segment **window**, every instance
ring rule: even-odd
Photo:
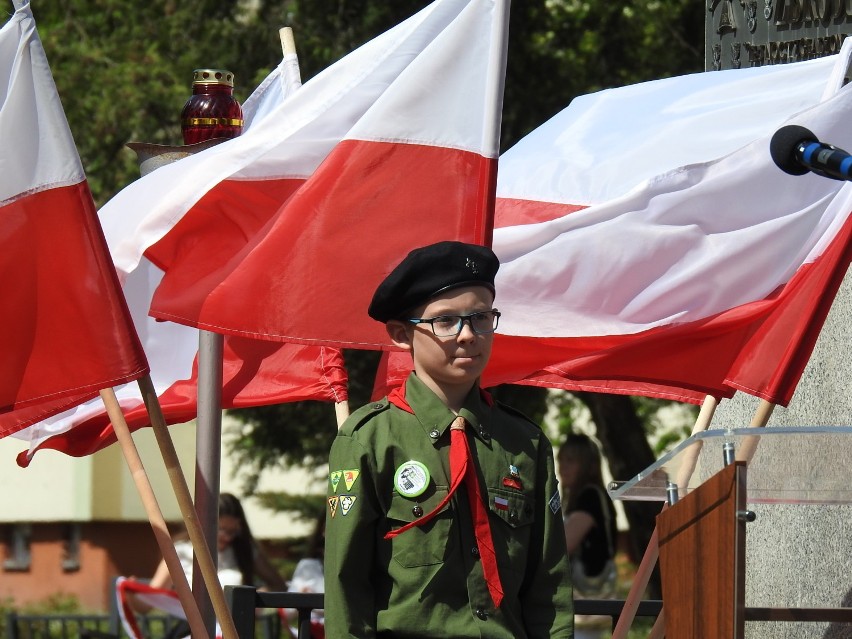
[[[14,524],[8,528],[7,539],[7,555],[2,567],[7,571],[26,571],[30,569],[31,562],[30,543],[32,532],[30,524]]]
[[[72,572],[80,569],[80,554],[81,528],[79,523],[70,523],[65,526],[64,533],[64,538],[62,568],[64,572]]]

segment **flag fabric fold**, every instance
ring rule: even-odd
[[[131,578],[119,577],[115,581],[115,594],[117,611],[125,633],[130,639],[144,639],[145,635],[141,627],[132,603],[133,598],[146,605],[166,613],[178,619],[186,620],[186,615],[175,591],[170,589],[155,588]],[[219,638],[223,635],[217,623],[215,636]]]
[[[147,361],[133,327],[97,217],[84,173],[28,3],[22,3],[0,31],[0,140],[0,278],[4,283],[0,329],[8,342],[0,362],[0,437],[11,435],[32,424],[96,396],[100,390],[140,378],[148,372]]]
[[[356,50],[309,81],[243,136],[156,171],[122,191],[105,206],[101,215],[108,238],[119,235],[124,239],[111,245],[118,270],[130,272],[144,255],[166,273],[152,301],[152,317],[231,335],[316,345],[322,344],[358,348],[387,348],[390,343],[383,329],[367,318],[366,309],[374,287],[410,248],[432,241],[454,239],[480,243],[490,242],[506,44],[507,4],[504,0],[438,0],[409,19]]]
[[[500,157],[494,246],[502,264],[497,277],[497,306],[503,314],[483,385],[515,382],[570,389],[648,395],[699,403],[706,394],[728,398],[738,389],[778,404],[788,404],[850,259],[850,184],[812,175],[794,177],[779,171],[769,156],[769,139],[785,123],[803,124],[825,142],[852,149],[852,137],[846,124],[852,111],[852,95],[838,80],[848,66],[849,42],[838,56],[774,67],[706,73],[641,84],[582,97]],[[377,394],[399,382],[409,363],[394,353],[385,364],[390,374],[376,389]]]
[[[223,367],[222,408],[238,408],[305,400],[342,402],[347,400],[347,375],[340,350],[324,347],[310,347],[226,335],[223,347]],[[148,316],[151,299],[162,278],[162,271],[143,256],[132,270],[123,272],[123,289],[136,330],[141,339],[152,369],[151,377],[166,423],[175,424],[190,421],[197,416],[197,378],[199,333],[197,329],[168,322],[156,321]],[[29,442],[29,449],[18,454],[17,463],[26,467],[38,450],[53,449],[75,457],[89,455],[115,442],[115,433],[101,402],[94,400],[43,420],[19,432],[16,437]],[[281,63],[259,86],[245,102],[245,110],[252,115],[247,126],[248,131],[277,108],[286,97],[298,87],[298,74],[292,71],[293,56],[285,56]],[[124,384],[115,390],[131,432],[151,424],[137,384]],[[113,244],[133,240],[114,233],[111,238]],[[211,156],[215,160],[221,149],[214,147]]]

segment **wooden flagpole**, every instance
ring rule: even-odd
[[[676,482],[681,491],[685,491],[693,473],[702,447],[699,443],[695,443],[685,454],[685,457],[679,470]],[[703,402],[698,416],[692,430],[691,435],[693,436],[708,429],[711,422],[719,402],[714,396],[707,395]]]
[[[662,639],[665,635],[665,611],[661,610],[648,636],[648,639]]]
[[[137,488],[162,555],[172,577],[177,594],[185,612],[193,637],[208,638],[209,636],[173,543],[147,475],[114,391],[110,388],[100,390],[100,395],[112,424],[126,461]]]
[[[338,430],[340,428],[348,417],[350,413],[348,403],[347,401],[335,402],[335,410],[337,421]]]
[[[156,438],[193,547],[195,559],[203,576],[205,586],[222,630],[223,639],[238,639],[234,622],[226,603],[215,565],[205,538],[185,479],[155,390],[150,375],[146,376],[137,381],[151,421],[151,425]],[[178,566],[179,573],[183,574],[182,568]],[[175,575],[170,569],[174,580]],[[193,603],[197,605],[194,598]]]
[[[761,428],[766,426],[774,409],[775,404],[766,400],[761,399],[758,407],[750,423],[750,427],[754,427]],[[736,452],[736,460],[750,462],[757,449],[759,437],[745,437]]]
[[[659,555],[658,532],[656,526],[638,568],[620,616],[612,635],[612,639],[625,639],[630,629],[643,594],[652,574]]]

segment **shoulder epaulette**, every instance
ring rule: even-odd
[[[339,433],[346,435],[350,435],[356,431],[369,421],[376,415],[389,409],[390,403],[386,397],[380,400],[371,402],[361,407],[352,413],[349,416],[341,427]]]
[[[516,408],[505,404],[499,401],[495,401],[495,404],[500,407],[500,409],[523,420],[537,429],[535,430],[541,431],[542,429],[541,425],[524,413]]]

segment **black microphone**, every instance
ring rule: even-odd
[[[824,177],[839,180],[852,180],[852,156],[844,150],[822,142],[810,131],[802,126],[790,125],[780,128],[773,136],[770,143],[770,155],[777,166],[790,175],[802,175],[810,171]]]

